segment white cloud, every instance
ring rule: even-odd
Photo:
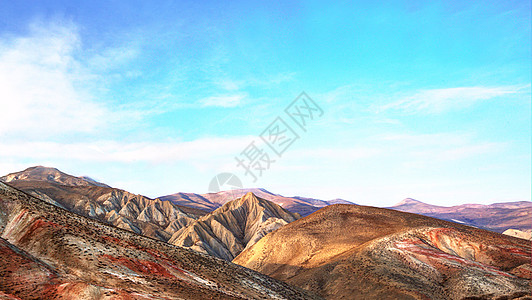
[[[98,134],[108,131],[118,124],[125,124],[136,120],[143,114],[123,109],[112,110],[106,103],[109,99],[101,99],[105,92],[105,84],[111,77],[102,75],[107,70],[118,64],[123,64],[135,57],[136,50],[125,47],[104,49],[97,53],[83,49],[77,26],[73,23],[57,22],[44,23],[40,22],[30,25],[27,34],[20,36],[7,35],[0,37],[0,137],[7,138],[41,140],[68,134]]]
[[[137,57],[139,55],[139,51],[135,45],[128,44],[127,46],[123,46],[112,48],[104,49],[101,53],[97,53],[91,57],[89,59],[87,63],[90,68],[94,70],[104,71],[113,69],[130,61]],[[126,73],[125,75],[131,77],[136,77],[140,75],[140,71],[136,70],[133,70]]]
[[[0,157],[7,157],[25,159],[54,161],[61,160],[130,163],[137,162],[160,163],[191,162],[202,162],[209,163],[216,159],[225,158],[230,159],[239,153],[250,142],[250,137],[217,138],[205,138],[183,142],[158,142],[154,143],[140,142],[127,143],[106,140],[87,143],[27,142],[0,144]]]
[[[76,27],[71,24],[67,26],[51,25],[47,27],[34,25],[30,28],[30,32],[28,36],[11,39],[4,38],[0,42],[0,101],[2,108],[0,112],[0,135],[12,134],[17,135],[22,134],[26,135],[43,136],[69,132],[92,132],[102,125],[103,116],[107,113],[105,107],[90,100],[88,95],[76,88],[77,81],[86,75],[74,57],[74,53],[79,50],[80,42]]]
[[[238,94],[234,95],[230,95],[214,96],[206,98],[203,99],[199,101],[200,104],[205,107],[224,107],[226,108],[231,107],[235,107],[241,104],[242,100],[246,98],[246,94]]]
[[[214,83],[221,88],[228,91],[232,91],[239,90],[242,86],[244,83],[245,82],[233,80],[229,78],[218,78],[214,80]]]
[[[481,141],[477,141],[471,133],[454,132],[454,133],[414,134],[406,134],[384,135],[376,137],[376,141],[382,148],[387,149],[387,155],[383,155],[383,158],[387,156],[391,158],[396,163],[410,169],[415,169],[429,173],[431,170],[452,167],[460,167],[462,163],[471,164],[475,158],[479,158],[486,159],[486,156],[495,155],[502,152],[508,148],[508,143],[503,142]]]
[[[412,95],[404,97],[397,101],[379,107],[381,111],[390,110],[399,110],[408,113],[441,113],[450,110],[468,107],[478,102],[491,99],[510,94],[518,93],[521,88],[514,86],[492,87],[475,86],[473,87],[460,87],[440,89],[421,90]]]

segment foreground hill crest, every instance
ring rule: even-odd
[[[532,292],[530,287],[532,268],[530,264],[531,252],[530,242],[497,233],[419,215],[386,209],[354,205],[335,205],[326,207],[311,215],[293,222],[269,234],[235,258],[233,262],[319,294],[328,299],[348,299],[356,295],[362,299],[525,299]]]

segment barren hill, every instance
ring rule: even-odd
[[[4,299],[51,299],[55,298],[74,299],[264,299],[268,298],[289,299],[311,299],[315,297],[298,289],[260,274],[225,261],[132,233],[68,211],[24,193],[0,182],[0,297]]]
[[[299,215],[291,213],[278,205],[272,202],[256,197],[253,193],[249,192],[241,198],[228,202],[221,207],[211,213],[200,218],[181,230],[177,231],[169,241],[169,243],[179,246],[189,248],[221,258],[231,261],[235,257],[243,250],[255,243],[268,233],[277,229],[299,218]]]
[[[291,223],[269,234],[235,258],[233,262],[319,294],[329,299],[466,299],[509,299],[524,297],[531,294],[530,282],[532,271],[530,263],[531,255],[531,244],[527,241],[484,230],[423,216],[386,209],[353,205],[335,205],[326,207],[311,215]]]

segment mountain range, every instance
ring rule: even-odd
[[[281,196],[262,189],[241,189],[208,194],[179,193],[154,199],[120,190],[86,177],[72,176],[53,168],[33,167],[0,178],[0,299],[60,298],[87,299],[135,299],[140,298],[185,299],[353,299],[529,299],[532,273],[530,242],[494,231],[522,236],[521,230],[526,230],[527,202],[448,207],[434,206],[407,198],[391,209],[356,205],[341,199],[327,201],[310,198]],[[414,209],[418,214],[401,211]],[[487,222],[491,214],[494,221]]]
[[[0,298],[5,299],[265,299],[273,298],[284,299],[318,299],[312,294],[261,274],[235,265],[220,259],[191,250],[170,245],[161,241],[145,237],[69,211],[41,200],[0,182]]]
[[[251,245],[268,233],[288,223],[300,218],[299,214],[290,212],[275,203],[258,198],[250,192],[240,198],[226,202],[224,193],[215,198],[212,194],[213,203],[226,203],[209,213],[206,211],[188,206],[178,205],[171,201],[158,199],[151,199],[141,195],[137,195],[99,183],[93,180],[87,181],[85,177],[76,177],[52,168],[37,166],[1,177],[0,180],[57,206],[78,214],[142,235],[183,247],[189,248],[230,261],[249,245]],[[268,194],[266,190],[261,194]]]
[[[211,211],[220,207],[230,201],[241,197],[250,192],[260,198],[276,203],[285,209],[298,214],[302,216],[306,216],[318,210],[323,207],[333,204],[352,204],[351,202],[342,199],[324,200],[296,196],[292,197],[287,197],[270,192],[262,188],[250,188],[248,189],[235,189],[227,191],[223,191],[216,193],[199,194],[189,193],[179,193],[158,197],[160,199],[164,201],[171,201],[175,204],[189,207]]]
[[[472,226],[486,229],[502,233],[509,229],[524,231],[528,231],[532,230],[532,202],[528,201],[497,203],[488,205],[476,204],[465,204],[457,206],[446,207],[427,204],[411,198],[407,198],[389,208],[400,211],[409,212],[460,223]]]
[[[72,211],[148,236],[167,241],[178,231],[200,217],[221,207],[228,202],[241,197],[250,192],[262,199],[274,202],[286,210],[304,217],[326,206],[334,204],[354,204],[344,199],[324,200],[296,196],[286,197],[261,188],[237,189],[215,193],[200,194],[190,193],[177,193],[152,199],[108,186],[86,176],[76,177],[52,168],[38,166],[0,177],[0,181],[7,182],[20,189],[57,205],[65,207]],[[476,204],[467,204],[447,207],[428,204],[411,198],[406,198],[395,205],[387,208],[419,214],[503,233],[513,234],[518,236],[527,237],[532,230],[532,201],[497,203],[488,205]]]

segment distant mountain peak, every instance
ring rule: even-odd
[[[424,203],[418,200],[411,198],[406,198],[394,205],[392,206],[395,207],[403,205],[420,204],[424,204]]]
[[[30,167],[22,171],[23,172],[34,170],[44,170],[60,172],[57,168],[51,167],[47,167],[40,165],[36,166]]]
[[[274,193],[264,188],[255,187],[253,188],[234,189],[222,191],[215,193],[198,194],[190,193],[177,193],[159,197],[162,200],[169,200],[176,204],[202,209],[208,211],[212,211],[235,199],[240,199],[250,192],[257,198],[267,200],[277,204],[285,209],[295,213],[298,213],[302,216],[306,216],[314,212],[323,207],[334,204],[355,204],[341,199],[335,199],[327,201],[313,198],[301,197],[297,196],[289,197]]]
[[[30,181],[43,181],[67,185],[78,186],[87,186],[91,185],[103,187],[110,187],[102,183],[98,182],[91,178],[86,176],[80,177],[73,176],[65,173],[56,168],[50,167],[40,166],[36,166],[30,167],[22,171],[18,172],[11,173],[7,175],[0,177],[0,181],[6,182],[10,182],[19,180]]]
[[[284,209],[279,205],[275,203],[257,196],[253,192],[249,192],[241,197],[234,200],[228,202],[222,206],[219,210],[221,212],[225,211],[238,209],[240,207],[244,207],[248,213],[253,212],[256,214],[259,211],[263,211],[265,215],[270,216],[274,216],[278,218],[286,217],[286,214],[291,215],[296,215]]]
[[[259,201],[257,196],[252,192],[247,192],[245,195],[240,198],[242,202],[243,201],[253,202],[257,202]]]

